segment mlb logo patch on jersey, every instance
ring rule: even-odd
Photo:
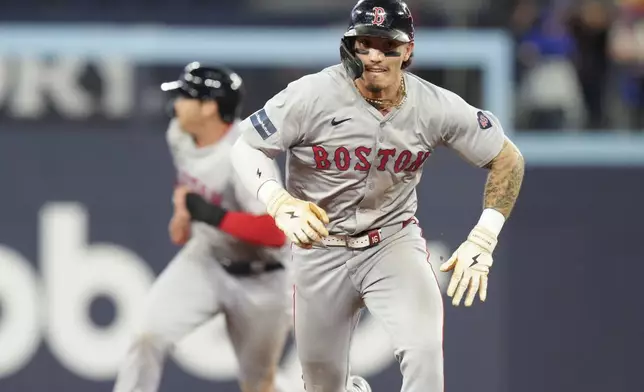
[[[492,123],[490,119],[481,111],[478,111],[477,116],[478,122],[481,129],[484,130],[488,129],[492,127]]]
[[[265,140],[272,135],[277,131],[274,125],[266,113],[265,109],[262,109],[250,116],[251,123],[260,136]]]

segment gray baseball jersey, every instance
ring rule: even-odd
[[[316,203],[328,213],[331,222],[328,227],[331,233],[355,234],[371,229],[405,221],[413,216],[417,206],[416,185],[420,181],[423,164],[438,146],[449,146],[474,165],[483,166],[499,153],[504,141],[504,133],[497,119],[491,114],[471,106],[456,94],[436,86],[410,73],[403,73],[407,91],[406,103],[384,116],[363,99],[340,65],[335,65],[295,81],[267,102],[263,108],[239,124],[247,143],[273,157],[283,151],[288,151],[286,189],[295,197]]]
[[[202,223],[193,223],[191,240],[177,254],[150,289],[141,321],[119,371],[114,388],[114,392],[154,392],[158,390],[165,358],[171,346],[219,313],[226,316],[226,327],[239,362],[239,380],[249,390],[259,390],[277,367],[291,324],[290,281],[286,270],[277,270],[252,276],[232,276],[221,265],[229,262],[284,261],[286,247],[280,250],[251,245]],[[215,145],[198,148],[188,134],[182,132],[177,121],[172,121],[167,132],[167,139],[178,174],[178,182],[187,186],[211,202],[228,209],[259,214],[265,213],[265,207],[241,185],[230,163],[230,148],[239,135],[235,127]]]
[[[473,165],[484,166],[502,150],[504,133],[497,119],[491,114],[475,108],[453,93],[429,83],[410,73],[404,73],[407,95],[404,104],[384,115],[366,102],[340,64],[295,81],[267,102],[264,107],[242,122],[243,140],[272,158],[282,151],[287,151],[287,190],[295,197],[316,203],[328,213],[330,220],[328,227],[331,234],[358,234],[367,230],[389,226],[399,231],[364,249],[333,247],[293,248],[292,256],[296,293],[294,297],[295,332],[298,353],[308,390],[344,392],[349,371],[349,348],[359,309],[363,305],[378,319],[389,334],[403,375],[402,392],[444,391],[442,346],[443,310],[440,290],[429,263],[421,230],[413,216],[417,207],[416,186],[420,180],[424,163],[440,145],[450,147]],[[249,180],[256,169],[239,158],[238,170]]]
[[[203,147],[196,147],[191,136],[181,130],[178,121],[173,120],[168,127],[167,140],[177,172],[177,182],[188,187],[212,203],[233,211],[243,211],[255,214],[266,214],[265,206],[252,195],[240,181],[238,176],[231,166],[230,153],[231,147],[239,136],[237,124],[216,144]],[[210,246],[219,261],[242,262],[261,260],[283,261],[285,255],[283,250],[251,245],[201,222],[194,222],[192,226],[192,235],[204,239]]]

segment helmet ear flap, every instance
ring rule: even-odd
[[[176,98],[174,98],[167,101],[164,108],[165,112],[168,117],[172,118],[176,117],[175,105],[174,105]]]
[[[361,60],[355,56],[355,52],[353,48],[353,39],[347,37],[341,38],[340,53],[341,61],[348,75],[354,80],[360,78],[363,72],[364,68],[363,64]]]

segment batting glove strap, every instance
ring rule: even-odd
[[[275,218],[280,208],[284,203],[293,198],[285,189],[279,188],[272,194],[267,205],[267,210],[268,214]]]
[[[496,246],[498,241],[496,236],[489,230],[483,227],[476,225],[472,230],[468,236],[467,240],[477,245],[486,251],[490,254],[492,254]]]

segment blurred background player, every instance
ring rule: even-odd
[[[230,166],[229,150],[237,136],[236,126],[243,97],[242,80],[237,74],[223,67],[205,67],[195,62],[186,66],[178,81],[163,84],[162,89],[177,95],[173,102],[173,116],[167,132],[167,139],[178,175],[178,185],[173,195],[174,213],[169,225],[169,233],[173,243],[184,246],[159,277],[150,290],[141,324],[135,333],[114,387],[114,392],[155,392],[159,386],[164,360],[174,343],[219,313],[226,317],[226,327],[239,363],[239,383],[243,392],[273,392],[276,370],[290,326],[290,299],[287,275],[283,263],[285,238],[270,216],[264,214],[264,207],[242,187]]]

